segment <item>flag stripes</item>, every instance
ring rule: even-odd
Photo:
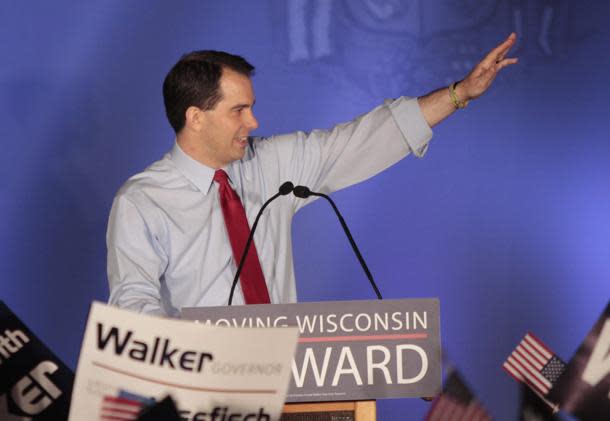
[[[426,415],[425,421],[491,421],[491,417],[476,397],[470,390],[461,376],[455,369],[447,377],[444,383],[443,392],[435,398],[429,411]]]
[[[140,402],[128,399],[118,397],[104,396],[101,409],[100,420],[105,421],[128,421],[137,420],[138,417],[144,405]]]
[[[503,368],[517,381],[525,383],[541,396],[546,396],[552,387],[554,382],[564,369],[565,364],[539,339],[531,333],[527,333],[525,336],[503,364]]]

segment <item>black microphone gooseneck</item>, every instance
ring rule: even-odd
[[[299,185],[299,186],[294,187],[293,192],[294,195],[300,198],[307,198],[310,196],[316,196],[324,198],[330,203],[334,210],[352,247],[352,248],[368,278],[376,294],[378,299],[382,300],[382,296],[376,284],[373,279],[373,277],[366,264],[351,234],[347,225],[334,202],[328,195],[321,193],[311,191],[308,187]]]
[[[246,257],[253,239],[253,236],[260,218],[265,208],[273,201],[280,196],[287,195],[293,191],[294,187],[293,182],[287,181],[280,186],[278,193],[277,193],[266,201],[261,208],[258,213],[253,224],[242,255],[231,287],[228,303],[229,307],[231,305],[235,289],[242,270],[245,263]]]

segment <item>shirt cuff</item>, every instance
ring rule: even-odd
[[[403,137],[409,148],[417,157],[422,157],[427,150],[429,142],[433,134],[431,129],[424,117],[418,102],[417,98],[402,97],[388,103],[387,104],[395,121],[402,133]]]

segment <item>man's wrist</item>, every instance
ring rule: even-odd
[[[472,100],[473,98],[468,95],[466,88],[463,83],[463,81],[457,81],[455,89],[456,89],[456,93],[459,99],[468,102]]]
[[[448,89],[450,98],[453,105],[456,109],[460,109],[465,108],[468,104],[470,99],[467,95],[465,90],[460,81],[453,83],[449,85]]]

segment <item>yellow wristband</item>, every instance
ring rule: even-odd
[[[450,96],[452,103],[456,109],[460,109],[465,108],[468,104],[469,101],[467,100],[462,101],[458,99],[455,89],[456,86],[458,82],[455,82],[448,86]]]

